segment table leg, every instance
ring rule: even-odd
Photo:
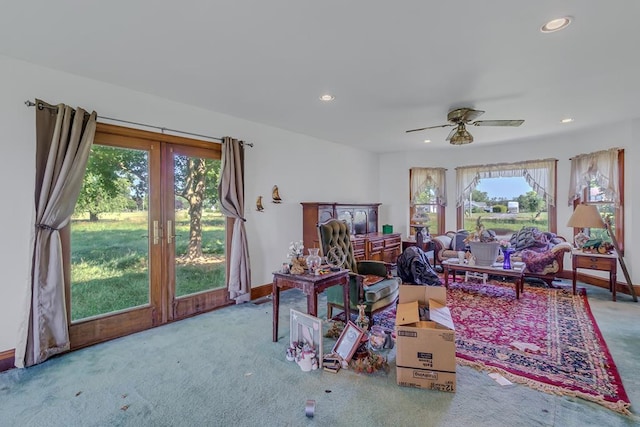
[[[576,261],[574,257],[573,263],[574,265],[572,275],[572,283],[573,295],[576,295],[576,288],[577,274],[577,270],[575,266]]]
[[[345,309],[345,322],[349,320],[348,316],[347,318],[347,313],[350,313],[350,301],[349,282],[349,278],[347,277],[348,278],[344,281],[342,285],[343,289],[343,302]]]
[[[522,285],[522,279],[518,278],[519,279],[516,279],[515,283],[516,299],[519,299],[520,295],[520,289]]]
[[[273,339],[272,337],[273,342],[278,342],[278,330],[279,308],[279,295],[280,291],[277,285],[277,279],[274,278],[272,291],[273,299]]]
[[[612,289],[612,299],[615,303],[616,299],[616,290],[617,278],[616,265],[614,265],[610,271],[610,281]]]
[[[449,270],[447,265],[443,266],[444,276],[444,282],[445,288],[448,288]]]
[[[317,295],[315,291],[315,290],[311,292],[313,293],[307,295],[307,312],[312,316],[317,317]]]

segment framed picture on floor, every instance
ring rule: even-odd
[[[318,318],[298,311],[290,308],[290,346],[293,347],[295,343],[301,343],[311,345],[315,350],[317,355],[322,355],[322,320]]]
[[[356,351],[364,335],[364,331],[351,321],[348,321],[332,351],[340,356],[344,361],[349,362]]]

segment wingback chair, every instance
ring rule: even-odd
[[[354,254],[348,226],[344,221],[333,219],[317,225],[321,253],[325,257],[333,247],[339,247],[346,257],[341,267],[350,270],[350,311],[358,312],[357,305],[365,304],[365,312],[369,319],[369,326],[373,323],[371,317],[373,313],[390,305],[395,302],[398,296],[400,282],[398,278],[392,277],[387,273],[387,266],[384,262],[368,260],[364,261],[356,261]],[[327,289],[327,318],[332,318],[333,308],[336,307],[344,310],[343,303],[342,288],[335,286]]]

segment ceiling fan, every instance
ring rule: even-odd
[[[460,108],[449,111],[447,119],[450,123],[422,128],[407,130],[406,133],[420,131],[430,129],[455,126],[446,138],[452,145],[461,145],[473,142],[473,136],[467,131],[466,126],[509,126],[516,127],[522,124],[525,120],[474,120],[484,113],[484,111],[467,108]]]

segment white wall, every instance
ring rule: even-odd
[[[504,144],[498,146],[474,144],[452,147],[445,149],[384,154],[380,156],[381,174],[379,178],[380,186],[380,200],[387,208],[380,217],[381,222],[393,224],[395,229],[407,236],[409,211],[408,201],[409,187],[409,167],[447,167],[447,194],[448,206],[446,210],[445,230],[456,230],[456,178],[455,167],[462,166],[552,158],[558,159],[557,182],[557,195],[558,233],[571,241],[573,237],[573,230],[565,225],[574,209],[568,203],[570,164],[570,158],[576,155],[616,147],[625,148],[625,262],[633,281],[634,265],[640,264],[640,250],[635,243],[640,241],[640,228],[634,226],[640,219],[639,200],[634,184],[640,181],[640,149],[637,144],[640,134],[640,119],[579,132],[572,132],[529,141]],[[571,269],[570,256],[565,257],[565,269]],[[618,281],[624,281],[623,271],[618,271]],[[638,268],[634,281],[638,280]]]
[[[29,245],[33,227],[35,140],[34,109],[25,107],[24,101],[37,97],[49,103],[61,103],[96,111],[99,115],[214,136],[230,136],[254,143],[246,152],[246,222],[252,269],[252,286],[259,286],[271,282],[271,272],[279,267],[284,259],[290,241],[302,239],[301,201],[377,202],[377,156],[328,142],[169,101],[138,92],[48,69],[0,56],[0,124],[4,161],[0,171],[3,207],[0,211],[0,221],[3,225],[3,251],[0,257],[0,351],[15,348],[16,336],[26,298],[31,254]],[[279,205],[270,203],[273,184],[278,184],[283,203]],[[264,212],[255,211],[255,201],[258,195],[264,196]]]

